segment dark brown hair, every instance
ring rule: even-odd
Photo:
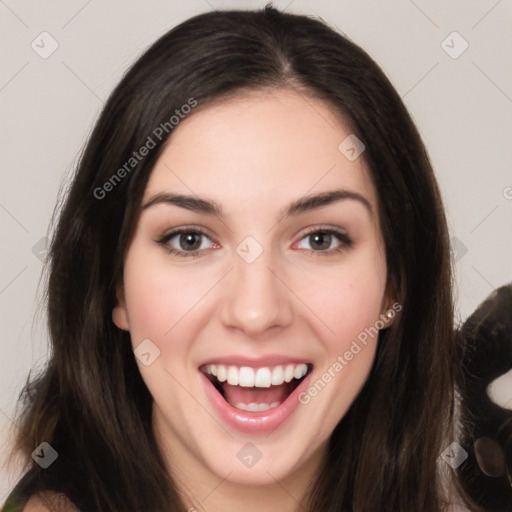
[[[37,491],[50,490],[67,495],[82,511],[185,511],[165,467],[151,430],[152,398],[139,373],[128,334],[116,328],[111,319],[116,284],[122,279],[123,259],[137,219],[143,192],[166,137],[157,141],[156,147],[100,199],[97,193],[146,141],[153,132],[193,97],[200,109],[236,93],[263,88],[291,88],[302,95],[318,97],[332,105],[366,147],[363,155],[378,193],[381,223],[386,246],[389,286],[403,309],[391,328],[381,331],[374,365],[363,389],[330,438],[328,459],[311,488],[309,511],[354,511],[434,512],[441,509],[437,460],[446,443],[452,418],[454,366],[453,321],[449,241],[441,197],[424,145],[403,103],[383,72],[362,49],[318,19],[284,13],[269,6],[259,11],[216,11],[196,16],[175,27],[153,44],[134,64],[110,96],[84,150],[58,220],[50,248],[47,301],[51,349],[50,359],[43,373],[29,383],[24,394],[25,406],[19,420],[18,448],[30,466],[25,480]],[[60,456],[49,468],[42,469],[30,459],[31,452],[43,441],[50,443]]]

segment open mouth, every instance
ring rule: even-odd
[[[241,367],[215,364],[200,366],[200,371],[205,374],[208,379],[226,402],[237,409],[250,412],[260,412],[275,408],[282,404],[300,384],[312,370],[313,365],[309,363],[291,364],[269,367],[254,368],[245,366]]]

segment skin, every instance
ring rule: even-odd
[[[378,212],[377,195],[362,157],[350,162],[337,148],[351,132],[328,105],[288,90],[247,93],[194,112],[178,125],[153,170],[142,203],[161,192],[189,194],[218,202],[226,216],[206,215],[161,202],[143,210],[126,255],[123,284],[112,317],[117,326],[130,332],[134,349],[148,337],[160,350],[160,355],[147,367],[137,360],[142,377],[154,399],[153,420],[155,435],[188,506],[207,511],[298,510],[305,505],[305,487],[319,472],[330,434],[351,405],[368,376],[375,353],[377,338],[369,338],[368,343],[307,405],[300,404],[293,414],[272,434],[242,435],[221,421],[205,394],[198,367],[208,359],[224,355],[263,356],[276,353],[304,358],[314,364],[312,382],[316,381],[367,327],[373,326],[393,302],[386,292],[387,268]],[[360,194],[371,204],[372,215],[359,200],[346,199],[289,218],[280,218],[279,212],[293,201],[311,194],[343,188]],[[192,258],[169,254],[169,246],[186,251],[178,236],[165,246],[155,241],[175,227],[202,227],[210,238],[201,237],[200,254]],[[342,246],[341,252],[325,254],[304,231],[313,227],[333,227],[348,233],[354,243],[346,248],[334,235],[326,250]],[[258,242],[264,252],[250,264],[236,253],[236,247],[249,235]],[[236,453],[249,441],[263,454],[259,462],[249,469],[239,462]]]

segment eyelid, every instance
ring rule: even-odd
[[[201,234],[209,238],[213,241],[212,236],[205,229],[198,226],[192,225],[186,225],[174,228],[173,228],[165,232],[157,238],[156,242],[162,242],[167,241],[179,234],[186,232],[196,232]]]
[[[349,233],[345,230],[339,227],[332,226],[328,225],[317,225],[310,227],[299,233],[301,235],[300,239],[304,238],[304,237],[313,233],[322,232],[327,232],[337,234],[345,237],[350,238]]]

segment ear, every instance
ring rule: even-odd
[[[129,321],[125,298],[124,297],[124,290],[122,285],[119,285],[116,289],[116,304],[112,311],[112,319],[114,324],[120,329],[124,330],[129,331]]]

